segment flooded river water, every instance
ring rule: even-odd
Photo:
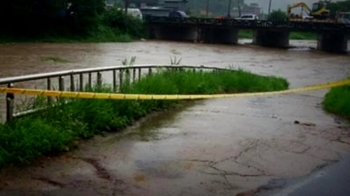
[[[27,168],[9,168],[0,172],[0,195],[163,195],[254,195],[264,185],[281,188],[285,179],[304,177],[320,168],[338,161],[350,153],[350,130],[348,122],[326,113],[322,109],[321,103],[327,90],[312,92],[289,95],[267,97],[235,98],[200,101],[190,106],[175,111],[158,114],[130,129],[123,134],[115,134],[104,137],[97,137],[81,144],[79,149],[51,159],[44,159]],[[266,48],[250,45],[229,46],[155,41],[128,43],[74,44],[10,44],[0,45],[0,77],[5,77],[36,73],[80,68],[119,65],[124,58],[137,57],[136,64],[169,64],[171,57],[180,57],[183,64],[242,68],[258,74],[279,76],[287,78],[291,88],[343,79],[350,75],[350,55],[330,54],[308,48],[317,46],[315,41],[290,41],[297,48],[285,49]]]

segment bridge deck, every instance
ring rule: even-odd
[[[274,29],[278,30],[281,29],[295,31],[310,31],[314,32],[323,31],[340,31],[346,33],[350,33],[350,24],[337,23],[325,20],[326,21],[303,21],[299,20],[289,21],[283,21],[261,20],[247,20],[225,19],[203,18],[180,18],[158,17],[149,17],[145,19],[147,24],[167,26],[167,25],[192,26],[204,26],[218,28],[228,28],[251,29]]]

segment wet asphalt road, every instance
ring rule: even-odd
[[[320,168],[333,164],[350,154],[350,131],[348,122],[323,112],[321,104],[326,90],[307,93],[269,97],[235,98],[199,101],[192,105],[169,112],[155,115],[122,134],[115,134],[104,137],[97,137],[87,142],[82,142],[78,150],[57,157],[40,159],[32,166],[21,168],[10,168],[2,170],[0,176],[0,195],[163,195],[252,195],[272,189],[288,188],[289,184],[279,179],[303,178],[313,174]],[[231,64],[260,74],[286,77],[293,88],[313,84],[342,79],[350,74],[350,55],[335,55],[305,49],[279,50],[248,46],[234,47],[211,45],[155,42],[123,44],[126,55],[141,56],[139,62],[167,63],[170,55],[182,56],[183,63],[209,65],[224,67]],[[52,48],[44,53],[29,54],[28,49],[36,46],[17,46],[29,56],[17,54],[23,58],[32,58],[45,55],[59,55],[72,61],[61,66],[53,63],[52,70],[76,67],[92,66],[97,65],[108,66],[116,56],[122,56],[118,44],[102,44],[97,46],[85,45],[77,45],[77,54],[85,54],[81,62],[86,64],[78,64],[74,57],[61,51],[59,45],[39,45],[45,48]],[[1,56],[4,62],[17,64],[16,55]],[[38,59],[31,59],[30,66],[37,66],[39,70],[46,64]],[[14,70],[6,75],[16,75]],[[6,46],[1,50],[10,52]],[[21,73],[25,72],[26,68],[22,68]]]
[[[320,177],[314,180],[309,183],[307,183],[302,187],[288,196],[306,196],[311,195],[326,196],[333,195],[342,196],[346,196],[350,195],[350,157],[336,164],[327,170],[323,171],[324,173],[319,172]]]
[[[263,195],[282,196],[330,196],[334,195],[339,196],[346,196],[350,195],[350,157],[345,157],[344,159],[337,163],[325,169],[318,171],[313,174],[302,179],[298,180],[291,184],[279,190],[271,192],[267,192]]]

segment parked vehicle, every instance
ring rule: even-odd
[[[127,10],[127,14],[132,16],[141,20],[143,19],[143,16],[140,10],[141,9],[133,8],[128,8]]]
[[[127,10],[127,14],[134,17],[139,19],[141,20],[143,19],[143,15],[141,11],[139,10],[141,9],[135,8],[128,8]],[[123,8],[116,8],[119,10],[124,12],[126,10]]]
[[[172,10],[174,11],[169,12],[169,17],[174,18],[189,18],[189,17],[185,12],[177,10]]]
[[[149,17],[162,17],[179,18],[189,18],[189,17],[184,11],[176,10],[170,8],[158,7],[144,7],[140,9],[145,19]]]
[[[259,19],[257,15],[251,14],[245,14],[240,17],[234,19],[238,20],[258,20]]]
[[[171,9],[167,8],[159,7],[144,7],[139,9],[141,10],[141,11],[145,19],[146,18],[150,16],[163,17],[167,17],[169,16],[169,12],[171,12]]]

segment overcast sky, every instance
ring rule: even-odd
[[[291,4],[299,2],[304,2],[310,7],[312,7],[312,3],[317,2],[319,1],[317,0],[271,0],[271,10],[278,9],[282,9],[280,10],[286,11],[288,5]],[[261,8],[263,8],[264,12],[266,13],[268,9],[269,1],[270,0],[246,0],[244,1],[248,4],[253,3],[258,3]]]

